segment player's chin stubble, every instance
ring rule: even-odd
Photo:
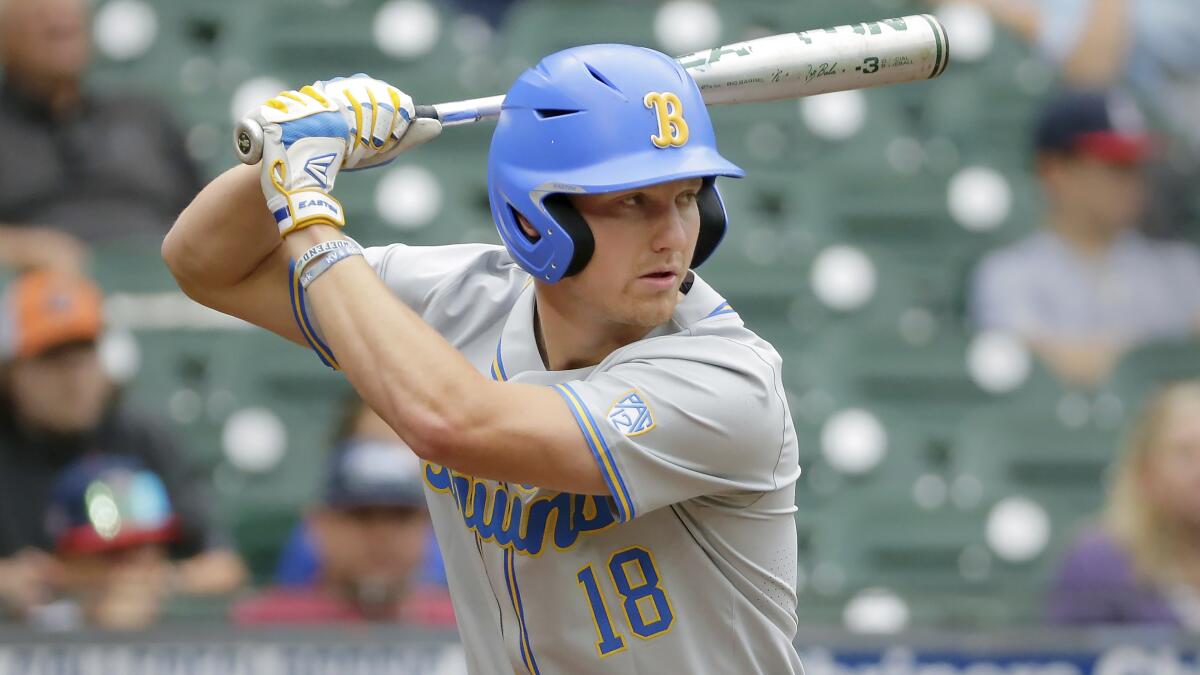
[[[620,303],[610,309],[609,314],[613,321],[620,324],[643,327],[649,329],[659,326],[668,321],[674,313],[676,306],[683,296],[677,290],[671,290],[649,296],[643,293],[638,294],[628,291],[622,297]]]

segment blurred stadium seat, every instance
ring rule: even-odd
[[[1102,504],[1107,467],[1117,457],[1121,442],[1118,434],[1090,420],[1079,426],[1069,426],[1052,407],[1020,405],[988,408],[966,417],[961,423],[954,445],[954,465],[958,472],[975,477],[982,485],[985,498],[997,498],[1015,493],[1026,494],[1062,506],[1064,518],[1076,518],[1090,514]]]
[[[1129,414],[1136,414],[1142,402],[1158,388],[1169,382],[1200,377],[1200,343],[1193,341],[1151,343],[1138,347],[1121,356],[1107,389],[1118,399]]]

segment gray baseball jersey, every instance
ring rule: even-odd
[[[783,674],[803,672],[792,642],[796,629],[796,577],[795,482],[799,475],[797,443],[781,381],[781,359],[773,348],[746,328],[730,304],[696,276],[670,321],[641,340],[617,350],[592,368],[547,372],[534,342],[534,285],[502,247],[469,244],[437,247],[392,246],[367,250],[367,259],[388,287],[465,355],[481,371],[498,380],[553,386],[567,403],[608,484],[612,496],[578,495],[478,478],[427,462],[423,468],[431,514],[443,554],[460,632],[472,674]]]

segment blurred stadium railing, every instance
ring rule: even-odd
[[[0,631],[0,675],[107,675],[114,672],[124,675],[223,675],[249,673],[256,675],[340,675],[352,673],[388,673],[394,675],[461,675],[466,672],[462,650],[453,634],[415,632],[399,634],[393,629],[364,627],[231,630],[217,628],[201,630],[182,626],[114,637],[111,633],[83,633],[53,636],[25,631]],[[803,632],[797,642],[807,675],[918,675],[922,674],[953,675],[1080,675],[1084,673],[1195,673],[1200,647],[1195,641],[1180,644],[1154,632],[1118,635],[1103,631],[1024,631],[983,635],[958,632],[913,632],[883,638],[828,631]]]

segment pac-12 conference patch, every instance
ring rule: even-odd
[[[619,431],[627,436],[635,436],[645,433],[653,428],[655,424],[651,411],[640,395],[635,390],[627,394],[610,408],[607,416],[610,423]]]

